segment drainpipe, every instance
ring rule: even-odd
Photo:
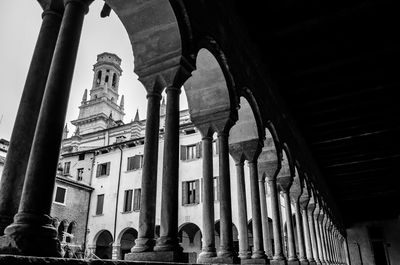
[[[90,211],[91,201],[92,191],[94,190],[90,190],[89,195],[87,212],[85,228],[84,241],[84,243],[83,252],[85,256],[87,245],[87,238],[88,224]],[[96,154],[96,152],[94,152],[94,155],[92,161],[91,169],[91,173],[89,181],[89,185],[91,188],[92,182],[93,174],[95,162]]]
[[[118,148],[120,151],[120,157],[119,172],[117,186],[116,203],[115,210],[114,223],[113,240],[114,238],[113,245],[116,241],[116,232],[117,220],[118,208],[119,198],[120,182],[121,178],[122,166],[123,150],[121,146],[118,146]]]

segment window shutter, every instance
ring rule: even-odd
[[[131,165],[132,161],[132,157],[128,157],[127,160],[127,171],[131,170],[132,169]]]
[[[205,195],[204,194],[204,178],[202,178],[200,179],[201,183],[201,202],[203,202],[203,199]]]
[[[139,169],[140,167],[140,157],[139,155],[135,155],[133,158],[133,169]]]
[[[182,145],[181,146],[181,160],[185,161],[186,159],[186,146]]]
[[[188,182],[182,182],[182,205],[186,205],[188,201]]]
[[[104,194],[100,195],[97,196],[97,201],[96,214],[99,215],[103,213],[103,208],[104,198]]]
[[[106,175],[108,176],[110,173],[110,162],[107,162],[106,165],[107,169],[106,167]]]
[[[195,203],[199,203],[200,201],[200,182],[198,178],[195,182]]]
[[[201,156],[200,144],[198,143],[196,143],[196,158],[200,158]]]
[[[134,192],[134,199],[133,210],[138,210],[138,198],[139,200],[138,195],[138,189],[135,189]]]
[[[201,158],[203,154],[202,153],[202,141],[200,141],[199,144],[199,152],[200,156],[199,157]]]
[[[127,202],[127,211],[131,211],[132,209],[132,196],[133,190],[128,190],[128,192],[127,197],[128,195]]]
[[[98,164],[97,167],[96,177],[99,177],[101,172],[101,164]]]

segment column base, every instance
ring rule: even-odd
[[[273,265],[285,265],[289,264],[286,262],[288,261],[284,259],[280,259],[278,260],[270,260],[270,264]]]
[[[301,265],[300,261],[296,259],[297,260],[288,260],[287,263],[289,265]]]
[[[136,246],[132,247],[131,252],[134,253],[151,252],[153,249],[155,244],[155,240],[152,238],[137,238],[135,241],[135,245]]]
[[[235,257],[208,257],[210,258],[203,257],[199,258],[197,262],[200,263],[207,263],[212,264],[216,263],[223,264],[239,264],[241,263],[239,258],[234,256]]]
[[[13,250],[21,255],[45,257],[61,257],[61,246],[59,241],[57,238],[57,230],[52,225],[52,219],[47,215],[37,215],[22,212],[15,215],[14,222],[5,229],[5,233],[6,237],[4,243],[7,244],[6,248],[12,248]]]
[[[199,255],[197,259],[197,263],[208,263],[209,259],[211,258],[215,258],[217,255],[216,251],[202,251]]]
[[[270,264],[269,260],[266,258],[252,258],[250,259],[243,259],[241,260],[241,264],[251,265],[254,264]]]
[[[309,265],[317,265],[316,261],[314,260],[310,261],[309,260]]]
[[[156,244],[154,247],[154,251],[159,252],[171,251],[180,252],[178,251],[183,252],[183,248],[179,245],[178,240],[177,238],[164,237],[162,236],[156,240]]]
[[[300,260],[300,265],[309,265],[309,264],[308,260]]]
[[[154,261],[173,262],[178,262],[187,263],[188,261],[188,254],[180,251],[150,251],[148,252],[143,252],[129,253],[125,254],[125,260],[130,261]]]

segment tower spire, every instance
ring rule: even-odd
[[[122,95],[120,102],[120,108],[123,109],[124,109],[124,95]]]
[[[87,100],[87,89],[85,89],[84,92],[82,99],[82,103],[86,102]]]
[[[66,139],[68,136],[68,131],[69,133],[68,128],[66,123],[65,126],[63,130],[62,139]]]
[[[136,122],[140,121],[138,109],[137,109],[134,120],[134,122]]]

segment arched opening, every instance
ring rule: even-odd
[[[180,243],[181,247],[182,247],[184,252],[193,253],[193,252],[197,253],[197,254],[201,252],[202,242],[201,243],[202,235],[200,229],[196,224],[190,223],[184,223],[179,229],[178,236]]]
[[[113,74],[112,83],[112,87],[115,88],[116,86],[117,81],[117,77],[116,73]]]
[[[248,236],[248,242],[249,248],[252,252],[253,250],[253,239],[252,220],[251,218],[248,222],[247,226]]]
[[[100,71],[102,70],[98,71],[97,75],[96,84],[99,85],[101,83],[102,71]]]
[[[59,225],[57,230],[58,232],[58,238],[60,242],[63,242],[64,234],[65,229],[68,224],[69,223],[65,220],[63,220]]]
[[[76,241],[75,238],[75,234],[77,225],[76,222],[71,222],[68,227],[67,232],[68,234],[66,236],[66,242],[68,243],[72,243]]]
[[[108,84],[109,80],[109,76],[107,74],[105,77],[105,84]]]
[[[95,255],[101,259],[111,259],[112,257],[112,248],[113,238],[110,232],[106,230],[103,230],[97,237],[96,244]]]
[[[119,243],[120,241],[120,259],[124,259],[126,253],[129,253],[131,249],[135,244],[135,241],[137,237],[138,233],[134,228],[125,228],[121,233]]]
[[[272,254],[273,256],[274,254],[274,240],[273,227],[273,223],[272,219],[268,217],[268,226],[270,238],[270,247]]]

